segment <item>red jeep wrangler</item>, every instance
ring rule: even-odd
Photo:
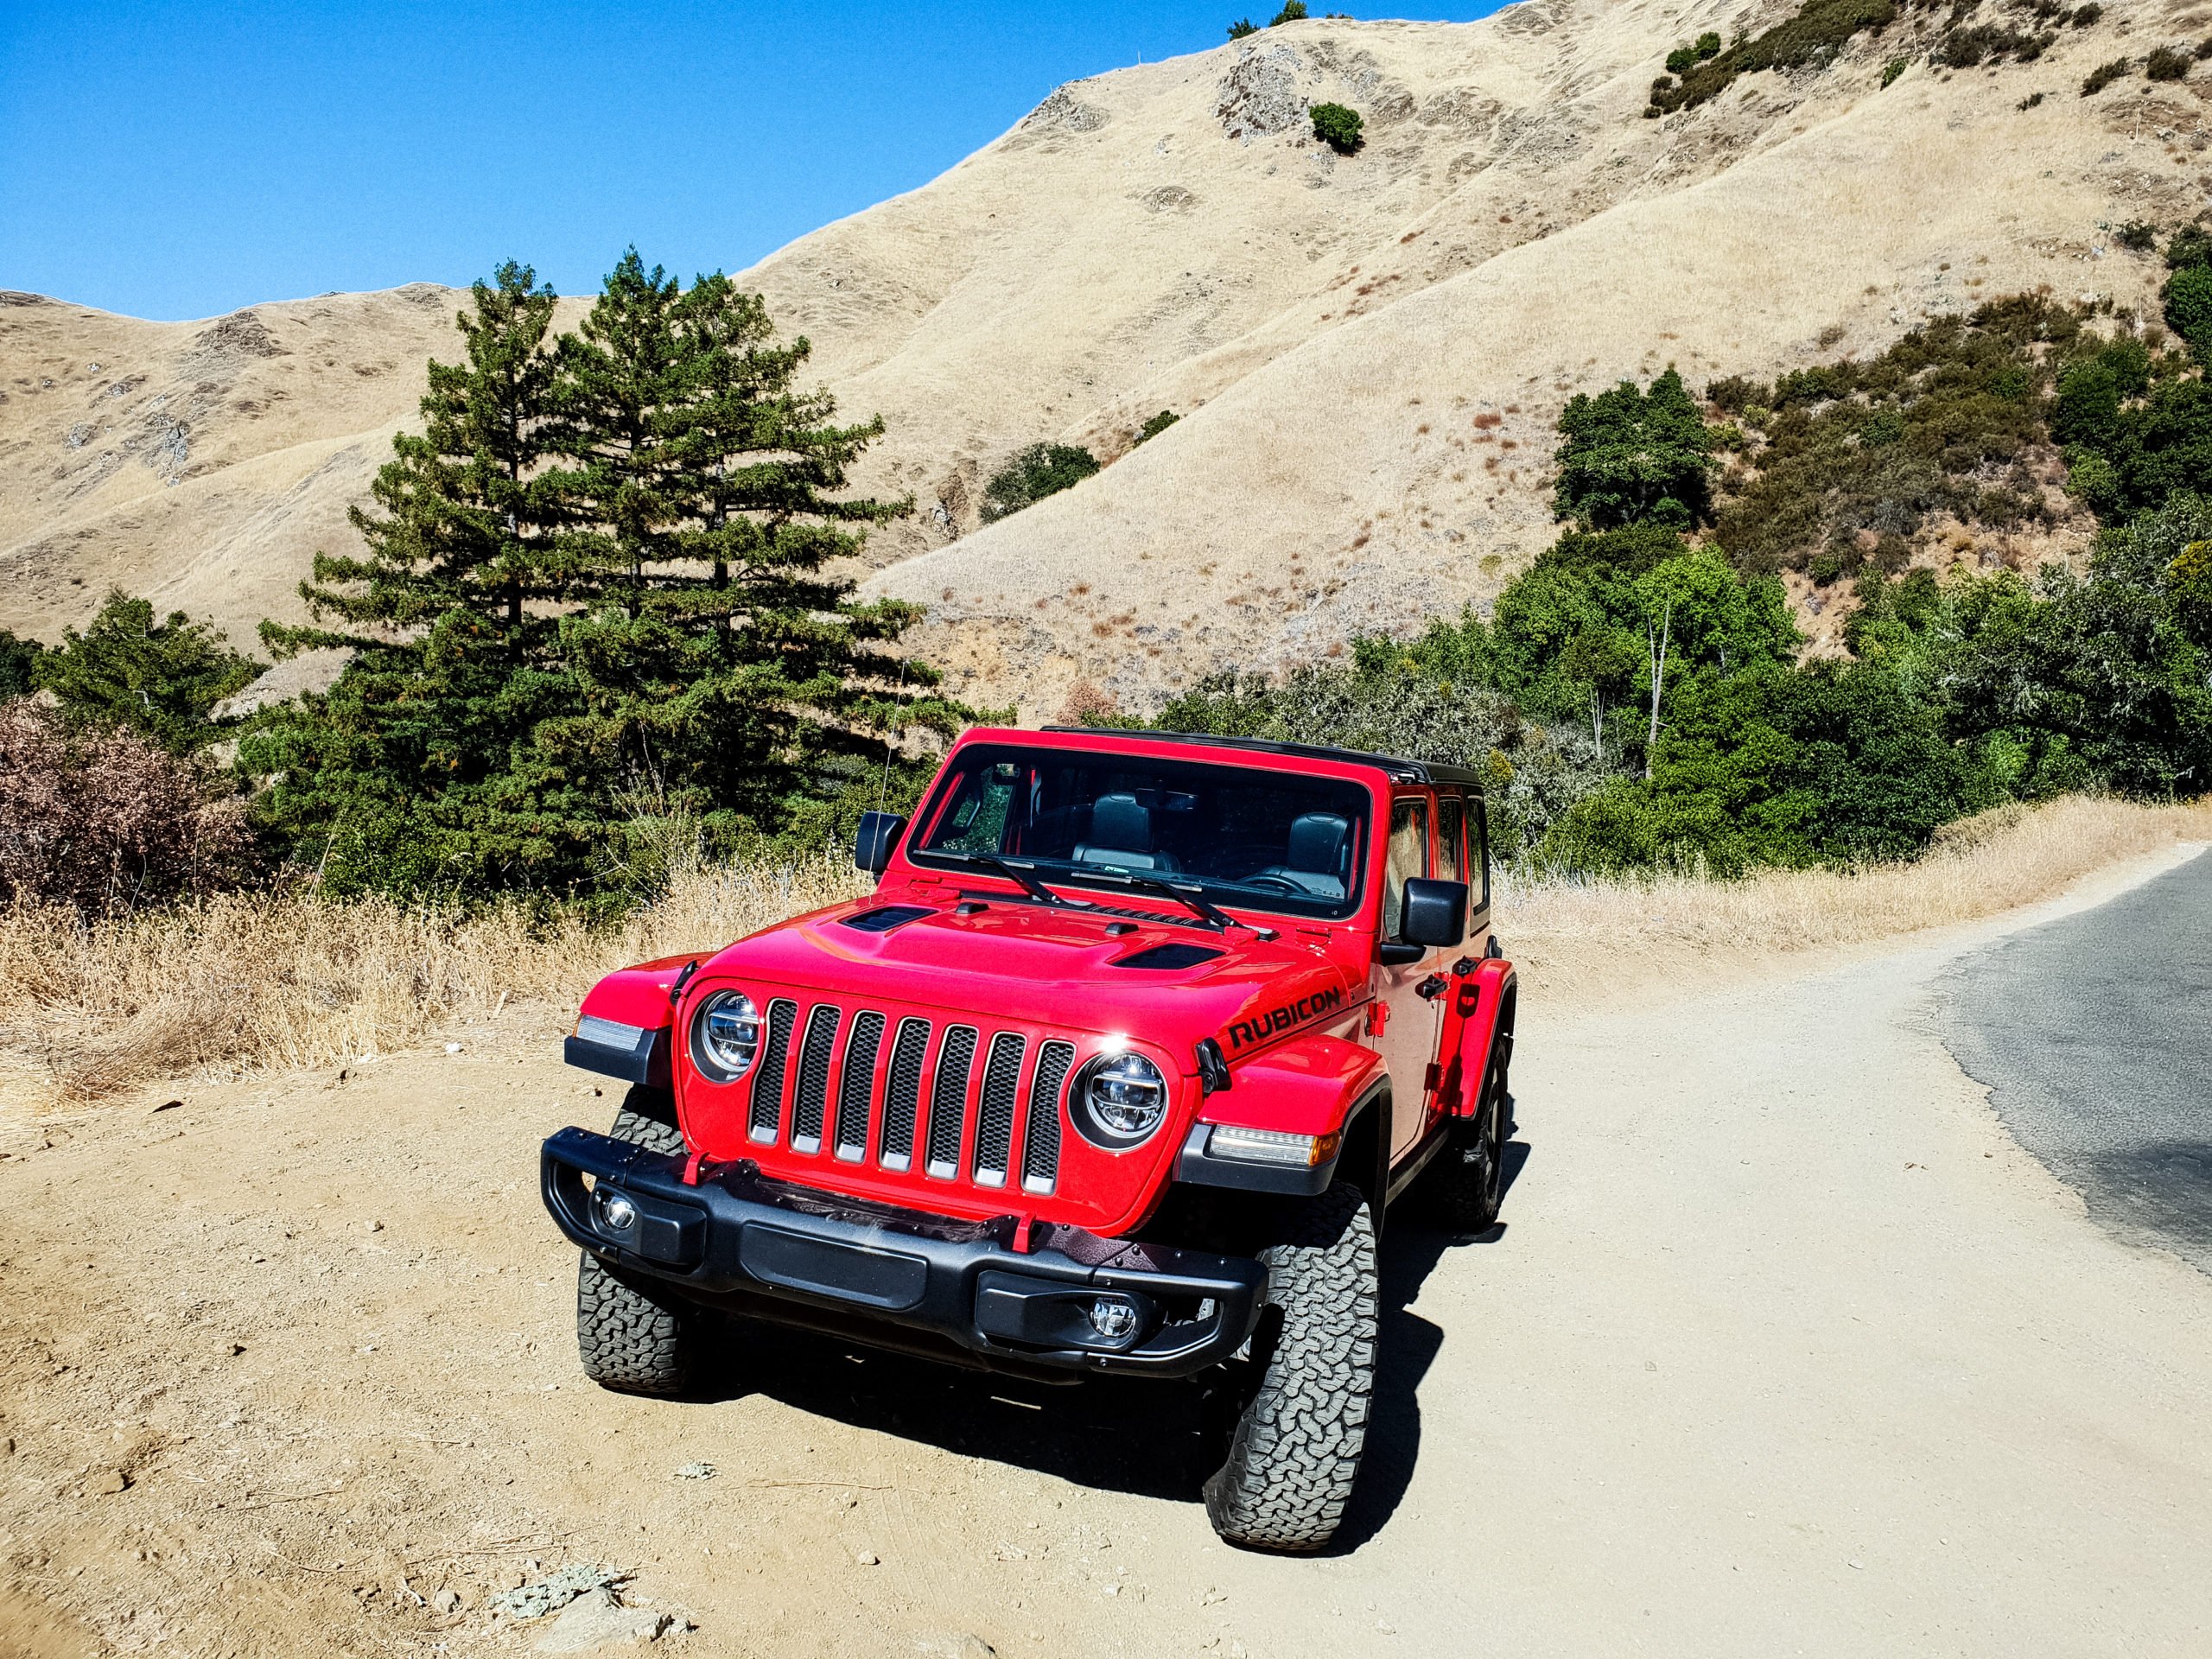
[[[1231,1413],[1225,1461],[1204,1488],[1213,1525],[1230,1542],[1287,1551],[1320,1548],[1340,1522],[1363,1450],[1376,1351],[1378,1235],[1385,1211],[1419,1177],[1454,1230],[1481,1230],[1497,1213],[1516,987],[1490,937],[1488,861],[1477,777],[1465,771],[1333,749],[1166,733],[978,728],[954,746],[914,818],[868,814],[855,856],[880,881],[874,895],[790,920],[709,956],[652,963],[611,975],[588,995],[566,1059],[634,1084],[608,1135],[565,1128],[543,1146],[542,1195],[560,1229],[582,1249],[577,1331],[585,1371],[607,1388],[665,1395],[690,1386],[706,1309],[815,1328],[874,1344],[1030,1376],[1098,1372],[1206,1377]]]

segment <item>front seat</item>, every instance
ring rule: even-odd
[[[1316,897],[1340,901],[1345,895],[1346,860],[1350,825],[1344,817],[1327,813],[1309,813],[1294,819],[1288,832],[1284,863],[1259,873],[1288,881]]]
[[[1100,796],[1092,809],[1090,838],[1074,847],[1071,856],[1077,862],[1134,870],[1179,871],[1182,867],[1172,855],[1154,849],[1151,812],[1132,795],[1124,793]]]

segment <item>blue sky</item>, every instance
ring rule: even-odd
[[[1060,81],[1217,45],[1248,5],[1184,0],[929,6],[845,3],[378,4],[66,4],[0,0],[0,284],[154,319],[196,318],[261,301],[425,280],[463,283],[509,256],[529,261],[563,293],[588,292],[626,245],[680,272],[740,268],[804,232],[923,182],[1004,130]],[[1496,10],[1498,0],[1413,0],[1411,15],[1465,20]]]

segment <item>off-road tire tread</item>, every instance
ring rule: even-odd
[[[580,1358],[586,1375],[603,1388],[623,1392],[663,1396],[681,1395],[690,1384],[700,1334],[701,1314],[647,1282],[610,1268],[588,1252],[581,1252],[576,1319]],[[682,1152],[683,1143],[667,1092],[639,1087],[631,1089],[608,1133],[661,1154]]]
[[[1338,1527],[1355,1484],[1372,1407],[1378,1320],[1376,1238],[1365,1196],[1347,1183],[1334,1187],[1299,1211],[1286,1239],[1260,1252],[1269,1270],[1268,1303],[1281,1310],[1281,1325],[1258,1389],[1235,1426],[1226,1461],[1205,1485],[1205,1505],[1217,1532],[1226,1541],[1255,1549],[1307,1554],[1325,1548]]]

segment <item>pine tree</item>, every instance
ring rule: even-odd
[[[506,266],[460,322],[469,352],[465,367],[434,367],[423,437],[402,437],[374,489],[382,514],[357,514],[368,556],[317,559],[315,583],[303,589],[320,623],[334,617],[354,627],[267,630],[279,646],[342,643],[359,653],[330,695],[259,738],[248,763],[283,774],[270,798],[272,815],[338,887],[576,886],[626,861],[622,843],[638,814],[683,815],[723,848],[803,822],[817,835],[855,812],[862,781],[908,772],[886,741],[901,728],[950,730],[963,711],[930,694],[936,676],[890,649],[919,612],[898,602],[855,603],[851,582],[825,568],[858,550],[866,527],[906,511],[908,503],[835,499],[880,422],[840,428],[828,394],[794,389],[809,343],[779,343],[763,302],[715,273],[686,289],[630,251],[575,334],[548,341],[553,297],[523,269]]]

